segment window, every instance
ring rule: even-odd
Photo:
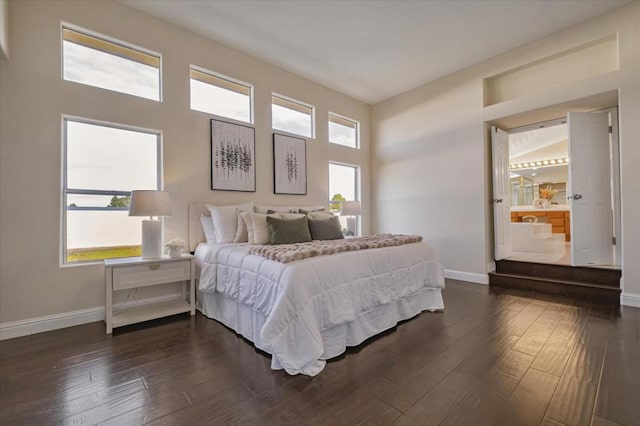
[[[237,82],[225,77],[220,76],[191,67],[190,74],[191,109],[246,122],[253,123],[252,112],[252,86],[244,83]]]
[[[64,80],[70,81],[159,101],[160,97],[160,55],[148,53],[116,41],[109,41],[103,38],[99,38],[67,27],[62,27],[63,43],[63,76]]]
[[[338,213],[341,207],[341,201],[351,201],[360,199],[359,188],[360,168],[356,166],[333,163],[329,163],[329,193],[331,198],[330,203],[330,211]],[[343,233],[346,235],[359,235],[360,220],[359,216],[348,217],[346,216],[339,217],[343,227]]]
[[[296,101],[272,94],[272,128],[307,137],[314,137],[313,131],[314,125],[314,108]]]
[[[353,120],[348,119],[332,113],[329,113],[329,142],[353,148],[359,148],[359,123]]]
[[[139,256],[141,251],[141,222],[144,218],[127,216],[131,189],[159,189],[161,172],[160,137],[158,133],[75,119],[64,118],[63,173],[63,263],[69,263],[119,257]]]

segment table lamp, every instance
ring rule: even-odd
[[[351,224],[348,218],[347,221],[348,225],[346,230],[352,235],[356,235],[356,231],[355,216],[361,215],[361,205],[360,201],[342,201],[341,206],[340,212],[340,216],[344,216],[353,217]]]
[[[170,197],[169,192],[154,190],[134,190],[131,194],[131,199],[129,209],[129,216],[149,216],[149,220],[142,220],[142,259],[155,259],[162,257],[162,222],[159,220],[154,220],[152,216],[168,216],[172,215]]]

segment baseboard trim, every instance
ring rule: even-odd
[[[627,292],[622,292],[620,301],[621,305],[640,308],[640,294],[629,293]]]
[[[489,279],[488,274],[481,274],[445,269],[445,278],[447,278],[487,285],[489,283]]]
[[[94,322],[105,320],[105,307],[97,307],[56,314],[22,320],[0,324],[0,341],[69,327]],[[113,308],[121,308],[133,305],[143,305],[176,299],[183,296],[180,293],[171,294],[138,300],[137,302],[121,303],[115,304]]]

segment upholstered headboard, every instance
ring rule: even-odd
[[[188,243],[189,251],[193,252],[199,243],[206,241],[200,220],[201,214],[210,217],[210,213],[206,206],[206,202],[202,202],[198,203],[189,203],[189,218],[188,227],[189,239]]]

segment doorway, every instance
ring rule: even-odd
[[[565,119],[538,124],[533,128],[528,127],[509,130],[509,170],[511,239],[512,253],[507,259],[511,260],[570,265],[571,258],[570,206],[566,200],[571,191],[568,187],[568,128]]]
[[[615,266],[620,260],[620,245],[616,243],[616,236],[620,235],[619,164],[617,133],[617,107],[589,113],[568,113],[567,117],[503,130],[492,128],[493,151],[495,259],[579,266]]]

